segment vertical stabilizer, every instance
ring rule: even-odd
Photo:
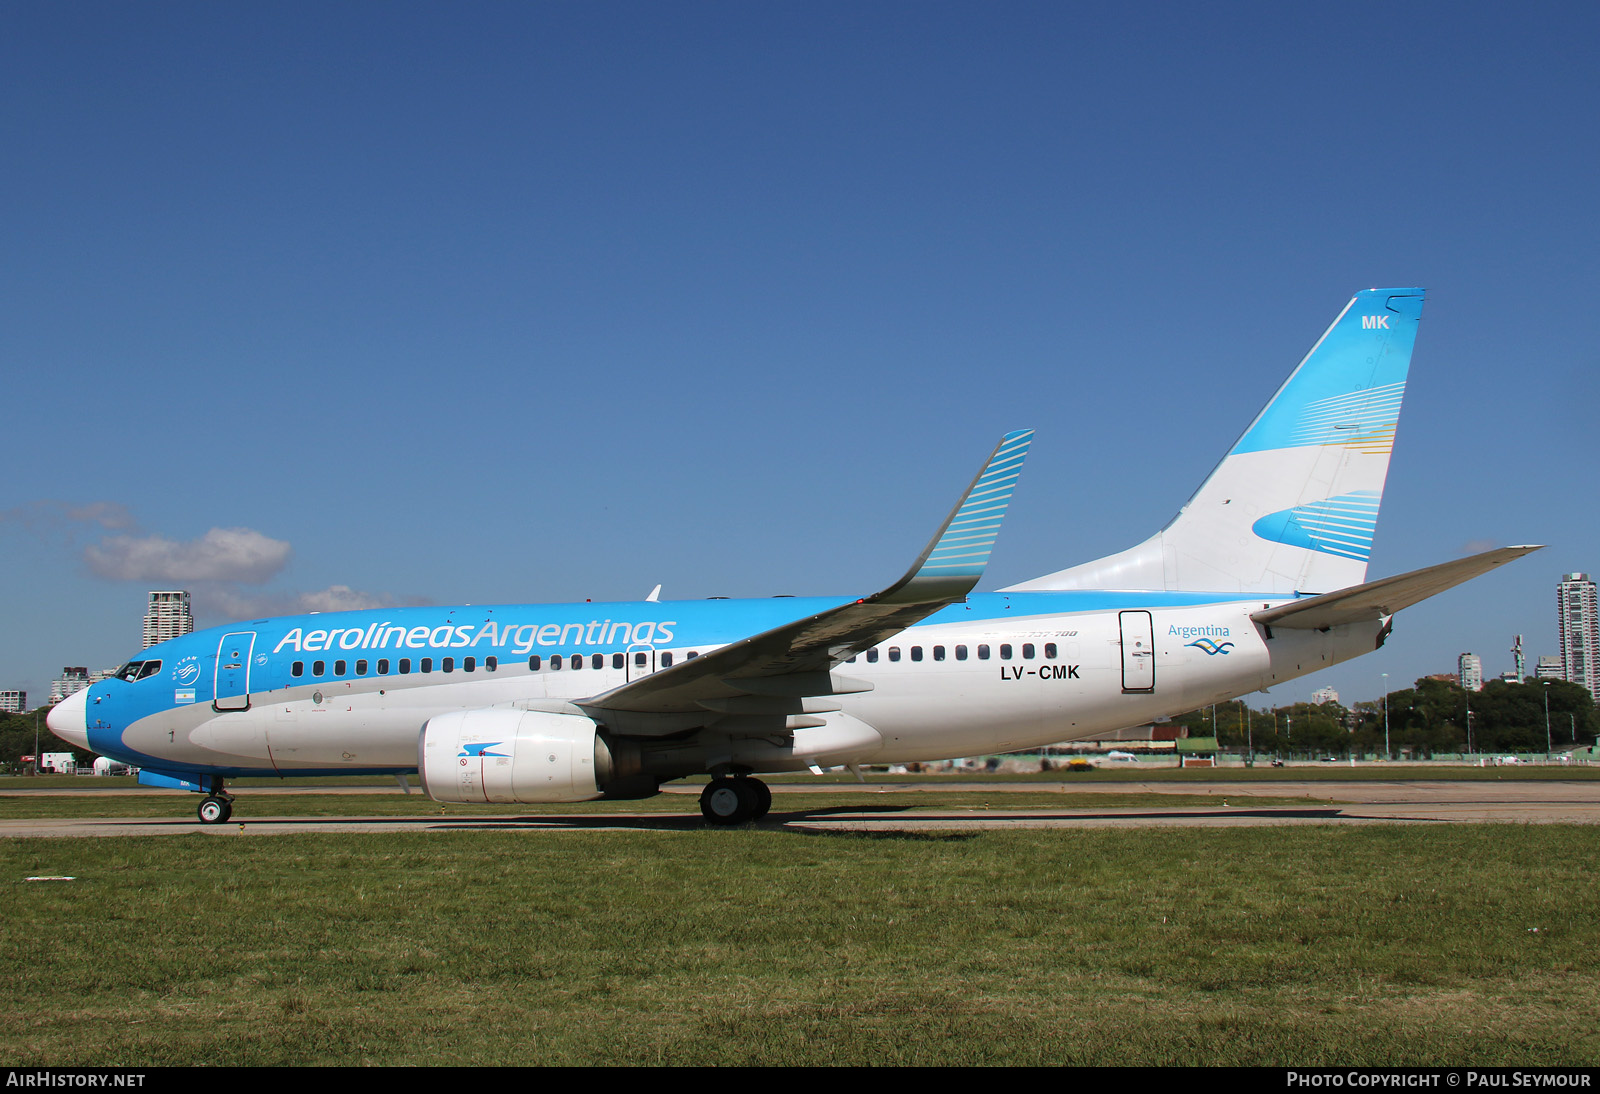
[[[1357,294],[1173,521],[1156,536],[1126,551],[1010,587],[1007,591],[1081,589],[1253,592],[1276,595],[1328,592],[1364,582],[1424,294],[1422,289],[1370,289]]]

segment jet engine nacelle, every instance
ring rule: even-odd
[[[458,803],[547,803],[581,801],[599,797],[609,774],[609,754],[593,720],[578,715],[509,709],[479,709],[437,715],[425,723],[419,737],[419,773],[425,791],[436,801]]]

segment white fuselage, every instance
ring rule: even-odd
[[[838,672],[874,685],[867,691],[808,701],[807,711],[825,723],[776,738],[769,730],[741,732],[736,719],[703,731],[690,743],[653,745],[692,754],[694,767],[729,764],[756,771],[797,770],[815,764],[910,762],[1001,752],[1105,734],[1270,686],[1373,650],[1380,623],[1311,630],[1280,630],[1271,637],[1248,617],[1267,600],[1150,609],[1146,612],[1090,611],[1005,618],[982,612],[964,623],[959,605],[838,666]],[[585,655],[583,670],[553,671],[547,657],[536,672],[522,660],[498,663],[496,670],[291,681],[250,693],[248,709],[217,712],[210,703],[168,707],[132,721],[120,732],[120,750],[133,762],[154,757],[185,768],[280,774],[412,770],[418,766],[418,732],[430,718],[451,712],[498,707],[550,710],[627,683],[627,672],[604,653],[600,669]],[[1132,635],[1125,616],[1148,615],[1148,630]],[[673,652],[681,663],[688,646],[656,653]],[[1134,649],[1149,635],[1150,650]]]

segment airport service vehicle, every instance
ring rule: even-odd
[[[1100,735],[1265,688],[1377,649],[1390,634],[1393,613],[1535,549],[1512,546],[1368,583],[1365,574],[1424,296],[1420,288],[1358,292],[1176,517],[1152,538],[1121,552],[989,593],[975,593],[1022,467],[1033,431],[1007,433],[922,554],[900,580],[869,596],[590,604],[420,607],[259,619],[202,631],[146,649],[119,672],[57,705],[48,725],[66,740],[141,768],[141,781],[199,791],[202,822],[226,821],[233,806],[225,781],[240,777],[419,773],[426,793],[443,802],[536,803],[652,796],[665,780],[711,774],[699,806],[711,823],[735,824],[764,816],[772,799],[759,774],[970,756]]]

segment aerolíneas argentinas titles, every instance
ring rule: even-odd
[[[1007,433],[922,555],[899,581],[868,597],[394,609],[266,619],[202,631],[149,648],[112,678],[63,700],[48,718],[62,738],[141,768],[141,782],[198,790],[202,822],[229,818],[228,778],[419,772],[430,796],[446,802],[541,803],[652,796],[665,781],[705,772],[713,777],[699,801],[709,821],[733,824],[765,815],[771,795],[756,774],[989,754],[1096,735],[1245,694],[1360,655],[1384,644],[1395,612],[1537,548],[1512,546],[1370,583],[1365,574],[1423,300],[1420,288],[1360,291],[1170,524],[1134,548],[991,593],[974,594],[1017,482],[1033,432]]]

